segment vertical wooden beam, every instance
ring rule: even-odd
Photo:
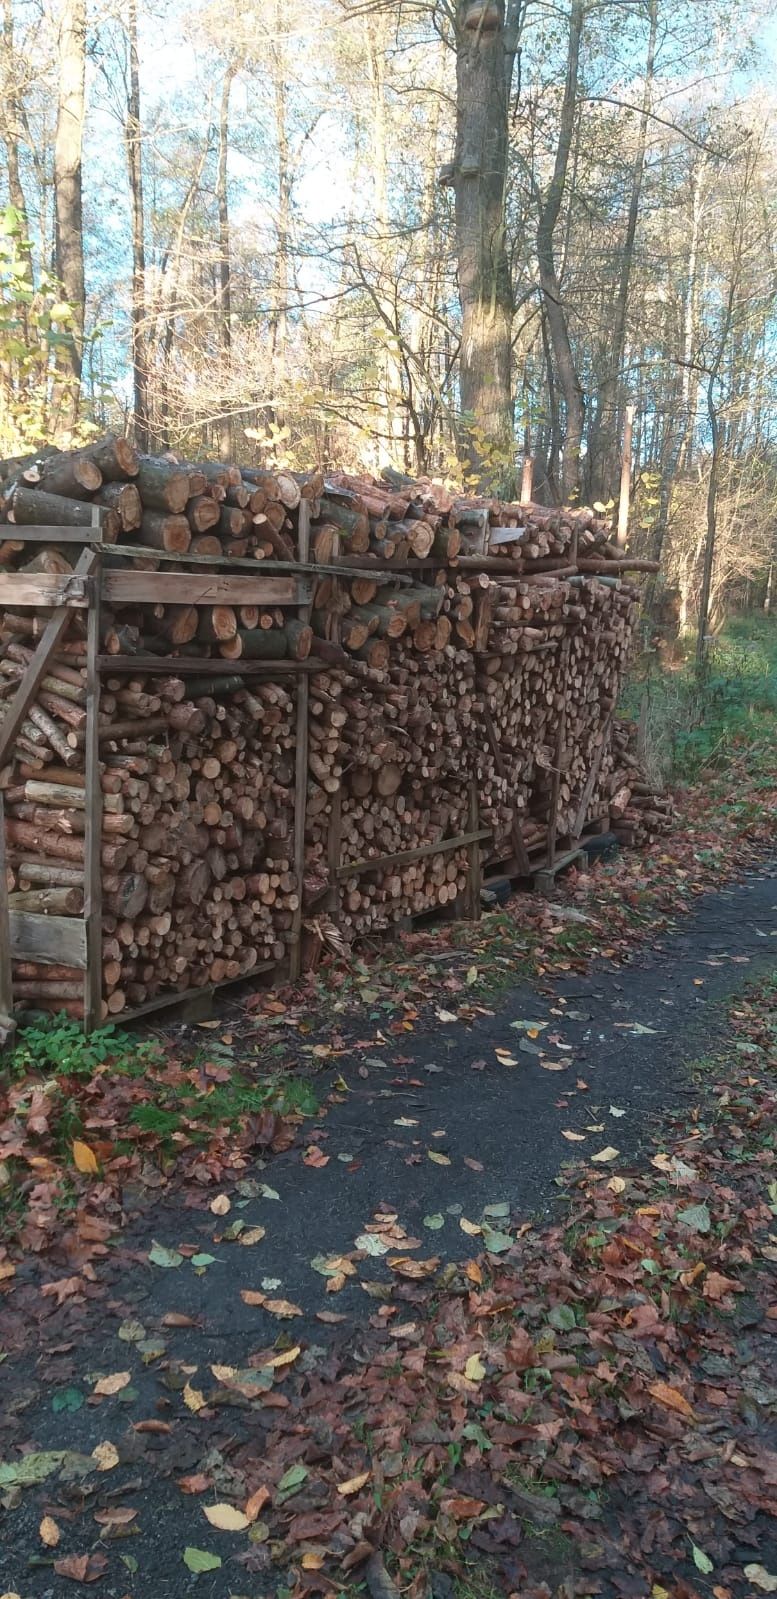
[[[524,459],[522,471],[520,498],[520,504],[525,505],[531,503],[533,490],[533,479],[534,461],[531,455],[527,454]]]
[[[102,794],[99,754],[99,712],[100,682],[98,662],[100,643],[102,556],[95,553],[94,583],[87,619],[87,690],[85,744],[85,876],[84,909],[87,955],[84,988],[84,1028],[88,1033],[100,1024],[102,995]],[[96,506],[93,512],[93,525],[100,525]]]
[[[294,851],[294,868],[298,905],[293,914],[289,960],[289,974],[292,981],[298,978],[301,972],[302,952],[303,885],[305,852],[306,808],[308,783],[309,715],[309,676],[304,672],[297,681],[295,760]],[[298,558],[301,563],[309,561],[310,535],[310,502],[303,499],[300,503],[298,513]],[[300,619],[305,623],[309,622],[313,602],[299,608]]]
[[[13,998],[10,919],[6,878],[5,826],[3,794],[0,791],[0,1043],[5,1041],[2,1035],[7,1033],[6,1020],[11,1025],[13,1014]]]
[[[482,867],[481,858],[481,839],[475,839],[468,846],[469,868],[465,898],[466,914],[470,920],[480,920],[481,908]],[[477,782],[473,779],[469,785],[468,831],[473,833],[478,832],[480,827],[479,814],[479,800]]]
[[[565,751],[567,703],[567,672],[570,649],[570,639],[568,635],[562,642],[560,654],[559,669],[561,704],[558,723],[548,821],[547,866],[552,868],[556,855],[556,831],[562,763]]]

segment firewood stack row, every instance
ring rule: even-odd
[[[326,913],[344,944],[398,920],[460,901],[471,871],[471,848],[457,841],[475,828],[490,830],[486,859],[528,858],[592,820],[612,815],[624,840],[640,842],[669,814],[633,772],[613,717],[638,600],[604,522],[590,513],[459,498],[435,483],[289,473],[139,456],[127,440],[110,438],[75,453],[50,453],[0,466],[3,500],[0,569],[32,582],[36,574],[65,575],[74,570],[83,546],[46,537],[24,544],[24,528],[88,528],[99,517],[106,579],[101,615],[100,778],[102,794],[103,1013],[116,1016],[168,992],[234,979],[286,958],[304,928]],[[84,913],[88,611],[80,608],[57,645],[2,765],[11,910],[78,918]],[[52,612],[22,602],[0,611],[0,727]],[[283,606],[210,602],[210,580],[263,569],[311,576],[308,606]],[[83,971],[25,959],[14,966],[15,993],[22,1003],[83,1013]],[[207,577],[206,600],[116,601],[112,572]],[[303,872],[295,863],[295,790],[305,796]],[[297,708],[307,700],[307,767],[300,786]],[[302,503],[310,513],[309,566],[299,566]]]
[[[674,809],[671,796],[663,792],[660,785],[650,780],[637,750],[637,727],[633,722],[619,721],[614,724],[605,773],[603,790],[599,797],[600,814],[607,817],[612,829],[622,846],[643,848],[671,831],[674,820]]]

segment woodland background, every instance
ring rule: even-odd
[[[15,455],[43,441],[77,442],[99,429],[127,426],[143,447],[301,468],[316,463],[432,474],[514,496],[525,456],[533,457],[535,497],[611,505],[618,495],[624,428],[634,414],[630,546],[662,561],[682,625],[771,602],[777,542],[777,265],[777,121],[768,55],[775,42],[763,0],[581,0],[313,0],[253,0],[240,7],[222,0],[0,0],[0,181],[6,206],[0,239],[0,454]]]

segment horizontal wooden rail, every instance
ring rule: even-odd
[[[482,829],[391,855],[385,855],[348,864],[341,864],[337,869],[337,878],[344,878],[354,875],[362,875],[374,870],[411,863],[432,855],[448,853],[476,842],[492,839],[491,829]]]

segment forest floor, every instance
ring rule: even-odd
[[[233,1004],[217,1021],[140,1036],[107,1032],[85,1044],[72,1025],[27,1029],[0,1078],[0,1585],[23,1599],[55,1599],[81,1582],[114,1599],[336,1595],[423,1599],[572,1599],[748,1599],[777,1590],[777,1392],[773,1379],[777,1244],[774,1101],[777,1060],[777,750],[767,722],[683,794],[677,831],[646,855],[627,854],[565,881],[552,905],[522,894],[481,921],[413,933],[279,994],[260,993]]]
[[[328,1104],[291,1147],[224,1173],[219,1191],[194,1181],[167,1193],[147,1183],[123,1232],[74,1247],[67,1271],[29,1255],[17,1259],[0,1315],[3,1354],[0,1446],[5,1585],[24,1599],[95,1581],[110,1598],[366,1592],[387,1599],[385,1568],[417,1599],[598,1595],[638,1599],[725,1599],[777,1591],[777,1392],[773,1377],[777,1245],[774,1100],[777,1054],[777,869],[764,868],[703,897],[679,927],[650,942],[627,967],[601,960],[588,974],[563,970],[538,989],[520,980],[465,1023],[450,1013],[413,1031],[349,1046],[330,1063]]]

